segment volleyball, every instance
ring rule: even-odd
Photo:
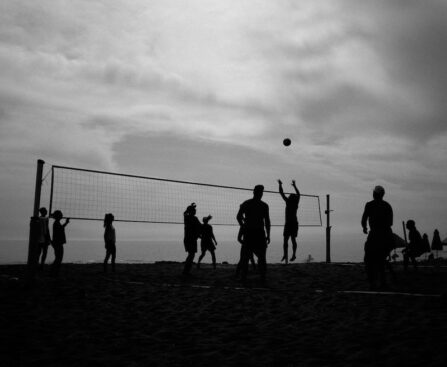
[[[283,145],[286,146],[290,146],[291,144],[291,140],[289,138],[285,138],[283,141]]]

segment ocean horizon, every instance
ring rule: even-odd
[[[170,239],[166,240],[160,239],[149,240],[145,239],[117,239],[117,263],[151,263],[159,261],[174,261],[181,262],[185,260],[186,256],[183,245],[183,238],[176,240]],[[102,239],[72,239],[68,238],[67,243],[64,247],[64,262],[77,263],[83,263],[102,262],[105,255],[104,243]],[[324,236],[304,232],[298,236],[298,246],[296,263],[311,261],[320,262],[326,260],[326,246]],[[0,264],[26,264],[28,251],[28,239],[0,239]],[[363,262],[363,244],[350,241],[341,241],[335,238],[331,245],[331,261],[336,262]],[[227,238],[220,240],[217,236],[218,242],[216,253],[218,263],[226,262],[231,264],[238,263],[241,245],[234,239]],[[282,238],[272,229],[272,241],[267,250],[267,262],[272,263],[280,263],[283,252]],[[54,258],[54,252],[50,245],[48,252],[47,263],[51,263]],[[211,263],[211,257],[208,253],[203,260],[204,263]],[[291,245],[289,241],[289,259],[291,255]],[[200,245],[196,259],[200,253]]]

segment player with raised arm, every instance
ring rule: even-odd
[[[285,213],[285,222],[283,234],[284,239],[283,246],[283,256],[281,260],[288,264],[288,242],[289,238],[291,238],[293,254],[289,261],[293,261],[296,259],[297,243],[296,239],[298,234],[298,228],[299,226],[297,217],[297,213],[299,202],[301,197],[300,192],[296,186],[295,180],[292,181],[292,185],[295,191],[295,194],[291,194],[287,197],[284,192],[281,180],[278,180],[279,186],[279,192],[286,204]]]

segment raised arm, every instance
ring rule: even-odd
[[[296,186],[296,184],[295,180],[292,180],[292,185],[298,197],[298,201],[301,195],[299,190]]]
[[[279,178],[278,180],[279,188],[279,192],[284,201],[287,201],[287,198],[284,193],[282,185],[282,182]]]

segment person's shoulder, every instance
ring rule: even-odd
[[[261,200],[260,202],[263,207],[268,209],[269,207],[267,203]]]

